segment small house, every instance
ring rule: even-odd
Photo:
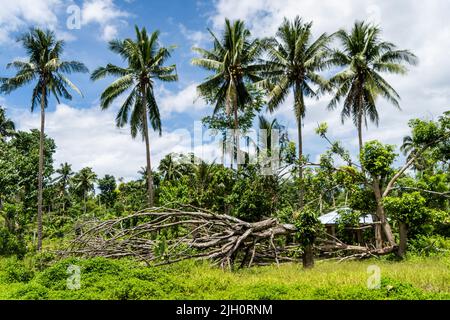
[[[363,230],[374,228],[374,232],[379,232],[379,225],[373,218],[371,214],[359,217],[359,222],[358,226],[348,226],[344,228],[354,235],[355,240],[360,244],[364,243],[363,242]],[[318,218],[325,227],[327,233],[333,237],[336,237],[336,226],[340,223],[342,214],[344,212],[350,212],[353,210],[350,208],[340,208],[323,215]]]

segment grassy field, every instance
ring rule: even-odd
[[[400,262],[381,260],[355,261],[339,263],[330,261],[316,263],[316,267],[311,270],[303,270],[299,264],[290,264],[279,266],[258,267],[232,272],[226,272],[203,263],[191,261],[163,267],[149,268],[129,260],[87,259],[66,259],[45,267],[27,258],[24,262],[11,259],[0,259],[0,299],[251,299],[435,299],[450,299],[450,257],[433,257],[431,258],[413,258]],[[77,290],[67,290],[67,269],[71,265],[78,265],[81,271],[81,288]],[[371,265],[377,265],[381,271],[381,288],[369,290],[367,286],[368,273],[366,269]]]

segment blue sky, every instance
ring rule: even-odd
[[[134,25],[145,26],[149,31],[160,30],[161,34],[160,38],[163,45],[178,45],[168,63],[176,63],[180,81],[176,83],[167,83],[158,86],[160,93],[181,91],[191,84],[199,82],[206,75],[203,71],[190,65],[190,60],[193,56],[191,49],[196,40],[187,39],[186,34],[191,30],[206,30],[207,11],[212,10],[211,4],[192,1],[136,1],[62,1],[53,8],[59,22],[54,28],[59,36],[66,40],[65,59],[74,59],[84,62],[91,71],[97,67],[110,62],[120,65],[124,63],[122,59],[108,50],[107,41],[117,37],[134,37]],[[71,30],[66,28],[66,20],[72,16],[66,11],[71,3],[80,6],[82,17],[85,3],[96,3],[103,3],[103,11],[114,10],[116,17],[103,23],[94,23],[82,24],[81,28]],[[74,95],[74,99],[67,103],[76,108],[88,108],[97,103],[98,96],[108,83],[108,80],[93,83],[89,81],[89,76],[84,74],[78,74],[70,76],[83,92],[84,98]],[[28,28],[24,25],[9,34],[9,38],[0,49],[0,70],[2,74],[11,75],[13,74],[5,69],[7,63],[15,59],[24,57],[24,52],[20,44],[15,43],[14,39]],[[30,100],[29,95],[30,87],[25,87],[6,98],[9,104],[16,109],[28,108]],[[186,113],[182,115],[173,114],[164,124],[167,130],[178,127],[183,121],[197,119],[198,115]],[[107,36],[102,33],[110,27],[117,31]],[[48,111],[52,112],[57,107],[54,100]],[[105,19],[100,12],[98,19]],[[36,24],[28,23],[27,25],[31,26]],[[192,104],[192,99],[188,103]]]
[[[435,118],[450,107],[449,69],[450,31],[447,15],[450,10],[450,3],[445,0],[435,0],[428,3],[412,0],[383,1],[362,0],[325,1],[301,0],[240,0],[192,1],[170,0],[163,1],[131,0],[9,0],[0,0],[0,76],[10,76],[11,72],[4,69],[7,62],[24,57],[24,51],[14,39],[31,25],[54,29],[59,37],[66,40],[65,58],[81,60],[92,70],[109,62],[119,64],[124,63],[107,49],[107,41],[113,38],[134,37],[134,24],[145,27],[150,31],[160,29],[162,44],[177,45],[170,62],[177,64],[179,79],[178,83],[157,85],[157,95],[163,118],[164,132],[162,138],[152,134],[152,147],[154,164],[171,151],[190,152],[190,142],[182,138],[193,131],[195,121],[213,110],[196,97],[195,86],[208,74],[190,64],[193,55],[191,46],[208,47],[210,43],[207,27],[219,33],[225,17],[244,19],[255,36],[269,36],[274,34],[283,17],[293,18],[296,14],[314,22],[314,34],[335,32],[339,28],[350,28],[356,19],[366,19],[382,26],[384,38],[416,53],[420,60],[419,66],[412,68],[406,77],[387,77],[402,96],[402,111],[398,111],[383,101],[379,101],[381,121],[380,127],[369,126],[370,130],[364,133],[365,140],[377,138],[387,143],[400,144],[403,136],[408,133],[407,120],[414,117]],[[76,75],[71,77],[84,93],[84,98],[78,97],[57,106],[55,100],[48,109],[47,132],[56,142],[58,150],[55,156],[56,164],[67,160],[77,170],[85,166],[91,166],[100,174],[110,173],[130,180],[145,162],[144,146],[139,139],[134,141],[130,138],[128,128],[119,130],[114,127],[115,105],[110,111],[100,112],[98,97],[109,81],[90,82],[88,75]],[[318,122],[329,122],[331,136],[343,141],[350,150],[355,151],[357,143],[355,129],[350,121],[344,125],[340,124],[339,112],[326,112],[329,96],[318,100],[307,101],[307,116],[305,120],[305,150],[313,160],[325,149],[325,145],[313,134]],[[24,88],[6,96],[0,96],[0,105],[6,106],[8,114],[22,130],[38,127],[38,113],[30,114],[30,88]],[[273,116],[289,127],[291,138],[296,139],[291,96]],[[67,29],[68,8],[80,8],[81,26],[79,30]],[[214,143],[207,143],[204,158],[212,160],[218,151]]]

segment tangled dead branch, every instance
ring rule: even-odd
[[[120,257],[132,256],[141,259],[150,265],[156,265],[167,264],[191,258],[210,259],[221,265],[222,268],[231,267],[233,263],[240,261],[241,266],[251,265],[255,263],[263,264],[290,260],[288,251],[293,249],[276,245],[276,237],[295,233],[295,226],[288,224],[280,224],[274,218],[252,223],[246,222],[228,215],[219,215],[207,210],[185,205],[182,209],[156,208],[140,212],[129,216],[97,223],[87,223],[79,229],[80,234],[71,244],[65,254],[89,256]]]
[[[85,223],[78,230],[79,234],[63,255],[79,255],[87,257],[99,256],[112,258],[129,257],[135,257],[153,266],[173,263],[188,259],[210,259],[223,268],[231,268],[235,263],[242,267],[256,264],[260,265],[294,261],[298,261],[298,256],[301,251],[299,244],[287,244],[286,237],[291,238],[298,231],[293,224],[281,224],[274,218],[267,219],[262,221],[250,223],[228,215],[221,215],[185,204],[181,209],[165,208],[156,208],[139,212],[132,215],[101,222],[95,221]],[[349,245],[330,235],[325,233],[326,239],[320,239],[315,246],[316,250],[326,257],[341,256],[341,259],[362,258],[389,253],[393,251],[394,247],[379,249],[369,247]]]
[[[319,239],[316,248],[322,255],[332,257],[336,257],[333,259],[339,259],[340,262],[351,259],[362,259],[372,257],[376,257],[389,254],[393,252],[397,249],[397,246],[388,246],[381,248],[376,248],[372,245],[361,246],[359,245],[350,245],[343,242],[337,238],[327,233],[324,233],[325,237],[324,239]]]

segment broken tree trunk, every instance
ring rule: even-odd
[[[302,259],[303,267],[306,268],[312,268],[314,265],[314,254],[313,245],[309,244],[311,245],[306,245],[304,248],[304,253],[303,251]]]
[[[400,222],[399,225],[399,235],[400,239],[398,251],[398,256],[402,258],[405,256],[407,248],[407,236],[408,228],[406,223],[402,222]]]
[[[191,258],[208,259],[213,260],[223,268],[228,268],[240,260],[241,264],[252,264],[262,262],[282,260],[286,257],[279,257],[280,253],[285,253],[286,249],[277,247],[275,243],[276,237],[291,235],[296,232],[295,226],[288,224],[280,224],[276,219],[272,218],[257,222],[250,223],[228,215],[219,215],[209,211],[189,206],[184,206],[183,210],[167,208],[156,208],[134,214],[129,216],[83,226],[83,232],[72,243],[66,253],[87,256],[119,257],[132,256],[136,257],[151,265],[167,264]]]
[[[294,238],[298,228],[291,224],[283,224],[274,218],[250,223],[229,215],[220,215],[207,210],[181,204],[180,209],[166,208],[152,208],[128,216],[105,221],[92,221],[77,227],[76,237],[62,255],[77,255],[87,257],[101,256],[111,258],[134,257],[143,261],[148,265],[154,266],[173,263],[188,259],[207,259],[224,268],[231,268],[235,265],[242,266],[263,265],[277,263],[298,261],[298,253],[302,251],[299,244],[286,243],[285,237]],[[330,254],[343,252],[352,256],[363,258],[369,256],[386,254],[392,252],[393,246],[386,248],[372,248],[348,245],[331,235],[324,233],[330,240],[319,240],[303,249],[303,262],[305,267],[313,267],[314,251]]]

